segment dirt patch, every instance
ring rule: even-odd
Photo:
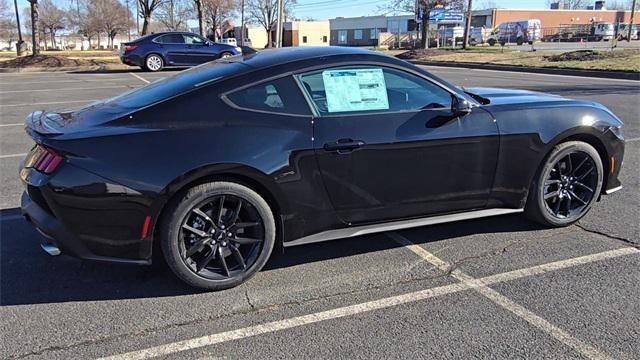
[[[440,49],[415,49],[403,53],[396,56],[399,58],[407,60],[418,59],[424,59],[434,57],[442,56],[451,54],[451,51],[444,50]]]
[[[0,68],[53,68],[64,67],[87,66],[101,66],[106,64],[106,62],[93,59],[74,59],[62,56],[46,55],[39,55],[34,57],[30,56],[18,57],[13,59],[0,62]]]
[[[552,62],[569,61],[588,61],[605,59],[609,58],[616,57],[616,52],[603,52],[591,50],[578,50],[550,56],[543,57],[548,61]]]

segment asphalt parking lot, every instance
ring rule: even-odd
[[[222,292],[210,293],[195,291],[180,283],[167,269],[98,264],[65,257],[50,258],[39,249],[37,232],[19,216],[20,184],[17,177],[18,164],[32,144],[21,126],[26,114],[32,110],[69,108],[116,95],[173,73],[150,74],[141,72],[0,74],[0,339],[0,358],[34,358],[57,359],[106,357],[127,358],[409,358],[547,358],[640,359],[640,126],[640,82],[449,68],[431,68],[435,73],[459,85],[521,88],[602,102],[624,120],[627,143],[622,179],[625,189],[604,198],[579,224],[563,229],[544,229],[518,215],[454,223],[290,248],[283,255],[272,259],[263,271],[242,286]]]

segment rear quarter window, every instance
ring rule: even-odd
[[[291,76],[287,76],[282,78],[262,82],[258,84],[242,89],[238,90],[226,95],[227,100],[236,107],[244,110],[285,114],[292,115],[310,115],[310,109],[297,84]]]

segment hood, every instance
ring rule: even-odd
[[[490,100],[490,105],[521,104],[529,103],[556,102],[568,101],[570,100],[560,96],[549,94],[525,90],[506,89],[498,88],[488,88],[472,87],[470,88],[464,88],[465,91],[481,96]]]

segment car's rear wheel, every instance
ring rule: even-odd
[[[556,146],[547,158],[545,163],[538,172],[535,180],[532,184],[525,211],[528,217],[546,226],[560,227],[569,225],[577,221],[587,213],[597,199],[602,187],[603,179],[603,168],[602,161],[597,151],[589,144],[578,141],[570,141]]]
[[[149,71],[156,72],[161,70],[164,66],[164,62],[161,56],[160,56],[156,54],[151,54],[146,57],[145,62],[145,69]]]
[[[234,55],[230,52],[223,52],[220,54],[220,58],[227,58],[232,56]]]
[[[493,39],[489,39],[488,42],[489,46],[493,46],[492,47],[496,45],[496,40],[492,38]]]
[[[274,246],[276,233],[273,213],[267,203],[258,193],[243,185],[232,182],[213,182],[196,186],[190,189],[173,204],[162,221],[161,236],[161,245],[168,265],[179,278],[191,286],[211,290],[220,290],[236,286],[247,280],[262,268],[268,259]]]

